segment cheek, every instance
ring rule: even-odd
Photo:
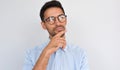
[[[65,26],[67,23],[67,19],[64,23]]]
[[[54,31],[52,30],[56,27],[54,26],[50,25],[52,26],[46,26],[46,29],[49,31]]]
[[[64,23],[63,26],[66,27],[66,24],[68,23]]]

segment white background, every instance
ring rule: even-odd
[[[70,41],[78,45],[83,48],[87,51],[89,61],[90,69],[93,70],[120,70],[120,0],[61,0],[62,3],[68,17],[67,33],[67,37],[71,40]],[[23,62],[24,62],[25,50],[29,48],[31,48],[45,41],[48,37],[47,31],[45,31],[41,28],[39,15],[39,11],[41,7],[46,1],[47,0],[0,0],[0,70],[22,70]]]

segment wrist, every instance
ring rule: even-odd
[[[43,54],[45,59],[49,59],[50,55],[49,50],[50,49],[46,48],[43,50]]]

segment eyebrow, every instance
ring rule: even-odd
[[[46,19],[50,17],[57,17],[61,15],[66,15],[63,13],[61,14],[60,14],[56,16],[50,16],[46,18]]]

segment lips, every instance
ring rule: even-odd
[[[64,29],[64,27],[57,27],[55,30],[58,32],[65,30]]]

